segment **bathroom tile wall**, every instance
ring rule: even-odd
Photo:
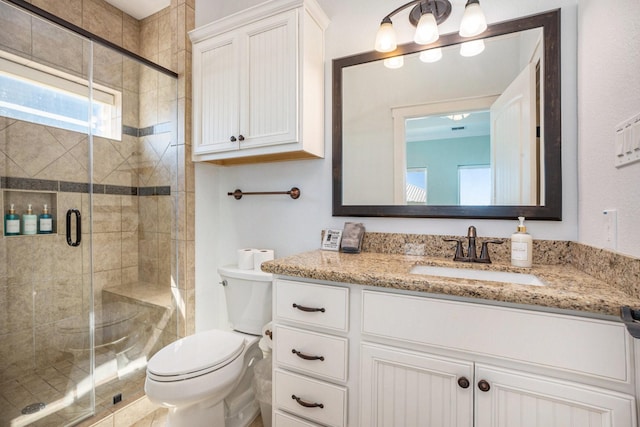
[[[102,289],[133,283],[156,283],[162,277],[168,287],[174,284],[183,310],[179,318],[180,336],[193,332],[194,289],[193,271],[193,169],[190,156],[190,135],[186,125],[190,111],[190,53],[185,31],[193,27],[193,2],[173,1],[169,8],[142,21],[137,21],[100,0],[33,0],[33,4],[180,73],[177,103],[171,80],[163,75],[146,75],[146,69],[133,62],[94,44],[95,82],[122,90],[124,109],[123,124],[139,128],[166,123],[177,109],[179,116],[178,125],[163,133],[141,136],[123,135],[122,142],[95,137],[95,183],[135,187],[151,187],[171,183],[171,196],[95,195],[94,200],[94,285],[96,304],[101,303]],[[0,246],[0,336],[3,341],[0,357],[9,368],[0,373],[0,379],[62,356],[53,340],[53,326],[56,321],[84,312],[89,304],[88,284],[90,268],[88,246],[84,244],[81,257],[69,247],[61,233],[65,228],[58,217],[58,236],[2,239]],[[87,141],[85,135],[0,117],[0,176],[87,182]],[[87,45],[61,30],[47,30],[43,37],[38,36],[39,19],[27,19],[1,3],[0,24],[5,29],[0,36],[0,44],[9,52],[61,68],[76,75],[86,74]],[[83,207],[83,230],[89,231],[89,199],[86,193],[58,193],[58,213],[73,207]],[[179,269],[171,250],[176,242],[179,248]],[[6,274],[7,264],[14,270],[29,273],[18,276]],[[171,211],[180,208],[176,224],[171,222]],[[52,39],[65,48],[52,49]],[[173,166],[177,155],[180,163],[177,170]]]
[[[135,92],[125,83],[131,81],[127,76],[136,73],[125,63],[123,72],[125,76],[124,103],[133,105],[125,109],[126,114],[138,115],[136,108],[147,107],[154,98],[158,100],[158,109],[143,109],[157,115],[159,121],[175,107],[178,112],[177,144],[178,170],[169,172],[177,175],[177,188],[172,190],[172,200],[177,210],[175,232],[170,238],[176,241],[178,249],[178,266],[172,265],[172,275],[180,304],[184,308],[180,316],[179,335],[184,336],[195,332],[195,228],[194,224],[195,202],[194,168],[191,159],[191,45],[187,33],[195,27],[195,0],[172,0],[169,7],[141,21],[136,20],[101,0],[32,0],[31,3],[55,15],[178,73],[178,100],[175,106],[161,102],[169,96],[167,86],[163,84],[163,75],[158,83],[158,98],[151,87],[147,92],[146,79],[141,79],[140,102],[135,99]],[[9,31],[0,34],[0,44],[4,36],[15,49],[28,47],[31,42],[14,37],[19,31],[14,27],[28,24],[8,15],[6,21],[0,24]],[[97,69],[106,71],[98,79],[108,78],[111,74],[112,63],[106,61]],[[142,145],[143,153],[142,158],[159,154],[157,150],[150,154],[147,145]],[[140,128],[150,119],[143,115]],[[68,62],[59,56],[61,64]],[[150,145],[157,146],[154,140]],[[127,116],[122,119],[126,122]]]

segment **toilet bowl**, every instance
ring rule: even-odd
[[[176,341],[160,350],[148,361],[145,393],[151,402],[169,409],[166,425],[173,427],[190,426],[247,427],[257,415],[260,409],[251,386],[254,363],[263,357],[258,345],[263,325],[271,320],[271,275],[260,271],[237,270],[233,267],[220,267],[219,272],[224,284],[229,316],[234,331],[216,330],[203,331]]]

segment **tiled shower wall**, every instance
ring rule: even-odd
[[[194,169],[191,160],[191,46],[187,32],[195,27],[195,0],[172,0],[169,7],[141,21],[135,19],[101,0],[31,0],[32,4],[122,47],[140,55],[178,73],[178,95],[177,108],[178,114],[177,147],[178,166],[177,175],[177,188],[171,191],[177,209],[176,214],[177,227],[170,227],[177,232],[170,237],[175,241],[178,252],[178,274],[174,269],[172,276],[176,281],[176,295],[182,308],[178,318],[178,336],[184,336],[195,332],[195,229],[194,225],[195,201]],[[162,115],[163,109],[146,109],[147,103],[153,104],[154,94],[150,91],[140,104],[134,103],[133,107],[145,104],[143,110]],[[13,28],[14,20],[8,20],[0,37],[0,41],[4,42],[3,35],[12,40],[17,31]],[[112,63],[106,61],[95,68],[106,71],[102,75],[108,79]],[[158,91],[160,103],[163,95],[161,83]],[[148,118],[142,116],[140,127],[144,126]],[[140,93],[146,93],[142,87]]]
[[[184,124],[178,129],[164,126],[179,108],[175,100],[175,80],[94,44],[94,81],[123,91],[124,116],[123,124],[134,129],[147,129],[143,136],[123,134],[122,141],[94,138],[94,183],[116,186],[115,194],[99,194],[94,197],[93,225],[94,253],[94,296],[97,308],[101,304],[102,289],[134,283],[156,284],[163,279],[170,292],[171,277],[177,278],[172,246],[181,241],[180,261],[186,265],[186,225],[184,212],[186,199],[184,143],[175,144],[179,134],[184,135]],[[66,244],[62,213],[75,206],[83,211],[83,230],[88,231],[89,198],[87,193],[66,191],[57,195],[58,236],[3,238],[0,247],[1,273],[0,304],[3,308],[0,336],[4,343],[0,350],[0,356],[9,368],[0,375],[3,379],[60,357],[54,331],[56,322],[82,312],[90,302],[88,291],[90,272],[88,245],[81,246],[81,253]],[[88,182],[87,135],[0,117],[0,176],[64,182]],[[53,29],[36,19],[27,19],[5,8],[0,16],[2,27],[12,30],[0,32],[0,44],[9,52],[80,75],[86,72],[87,45],[63,31]],[[140,31],[144,25],[120,12],[120,27],[112,20],[119,13],[105,3],[94,1],[62,1],[32,2],[45,10],[48,3],[53,13],[100,35],[129,49],[138,50],[141,39],[152,39],[151,45],[160,46],[152,31]],[[185,279],[176,283],[190,310],[193,306],[193,292],[188,293]],[[153,187],[171,185],[171,196],[154,194]],[[189,330],[187,313],[183,313],[180,324],[183,336]],[[172,221],[176,203],[180,208],[178,234]],[[176,171],[175,160],[178,149],[182,150],[181,166]],[[130,188],[145,188],[145,194],[131,195]],[[112,30],[121,27],[119,36]],[[11,275],[5,268],[11,266]]]

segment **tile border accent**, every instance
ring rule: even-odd
[[[173,127],[172,122],[166,122],[142,128],[137,128],[132,126],[122,125],[122,132],[123,134],[135,137],[141,137],[158,134],[171,132]]]
[[[7,177],[3,176],[0,179],[0,187],[3,189],[40,191],[61,192],[89,193],[91,188],[91,183],[84,183],[26,178]],[[130,195],[131,196],[167,196],[171,195],[171,186],[134,187],[103,184],[93,184],[93,194]]]

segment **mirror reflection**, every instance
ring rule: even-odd
[[[466,38],[454,33],[443,35],[430,46],[407,42],[388,53],[369,51],[333,60],[333,216],[371,216],[504,219],[525,216],[530,219],[562,220],[560,48],[560,9],[538,14],[492,24],[479,36]]]
[[[342,68],[343,94],[342,126],[343,170],[342,194],[344,205],[467,205],[476,206],[499,205],[544,205],[544,134],[542,125],[544,57],[543,28],[536,28],[484,39],[484,49],[471,57],[461,55],[460,44],[406,55],[399,67],[389,60],[369,62]],[[439,60],[429,63],[434,51]]]

